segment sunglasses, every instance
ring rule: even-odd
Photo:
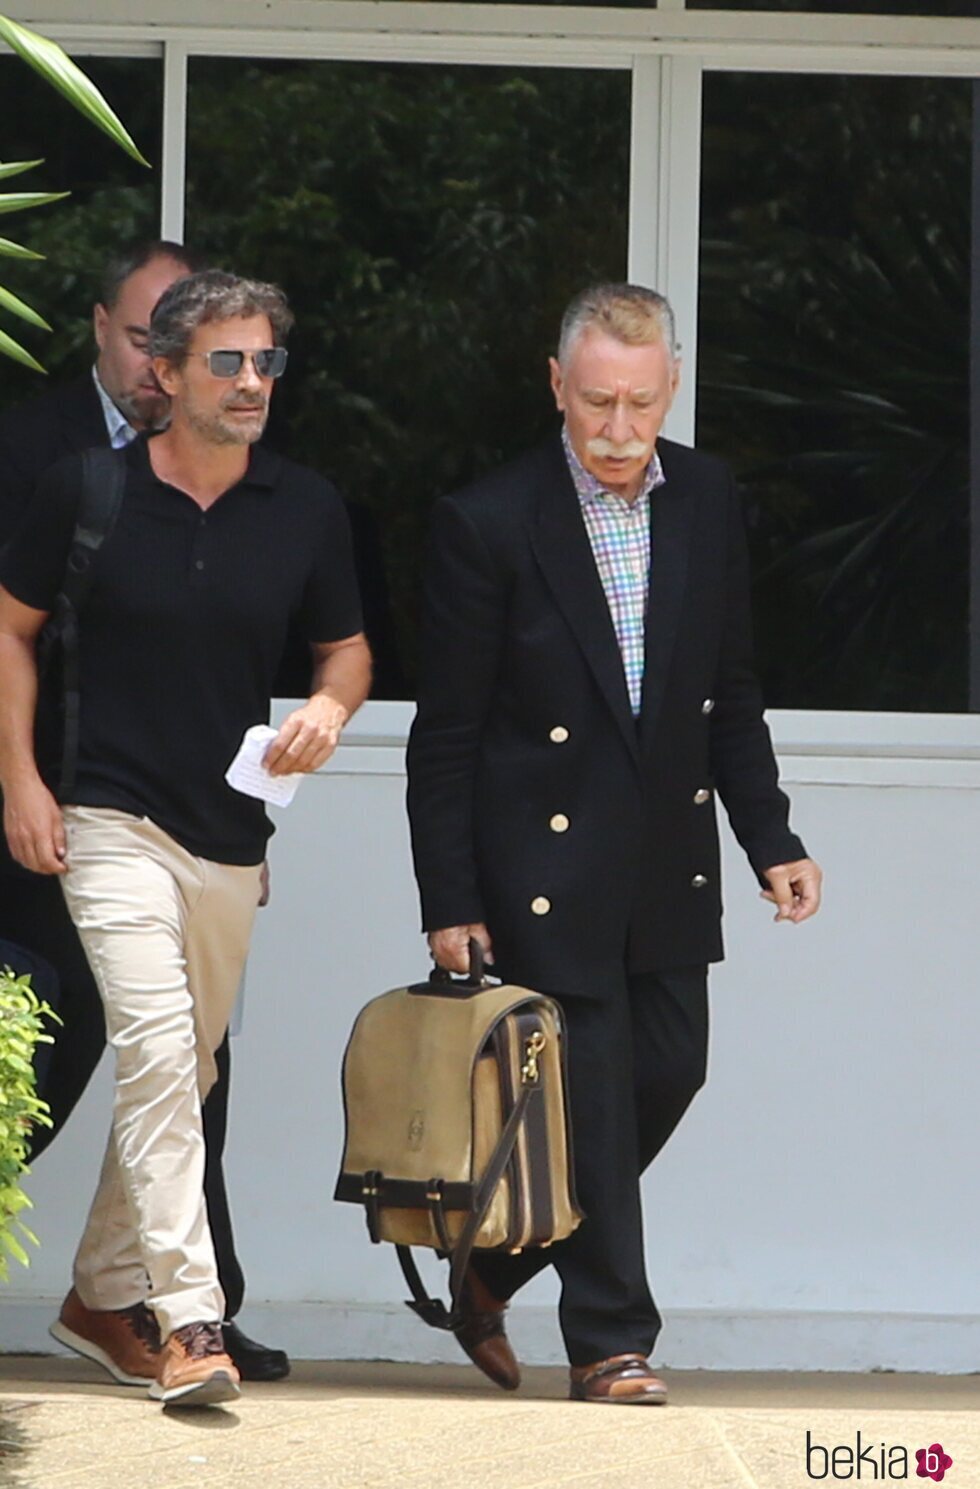
[[[217,378],[228,379],[238,376],[247,358],[251,360],[258,375],[265,378],[277,379],[285,372],[289,353],[285,347],[273,347],[258,350],[253,353],[239,350],[219,349],[197,354],[206,360],[211,374]]]

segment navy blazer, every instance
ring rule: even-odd
[[[493,938],[498,967],[506,977],[546,990],[594,995],[624,971],[652,971],[716,961],[723,957],[716,792],[756,872],[806,855],[790,828],[752,660],[748,562],[740,505],[732,477],[720,461],[667,440],[657,442],[666,482],[651,494],[651,563],[642,710],[638,721],[631,712],[620,651],[571,476],[558,437],[435,506],[428,567],[419,706],[408,751],[410,821],[425,930],[485,920]]]

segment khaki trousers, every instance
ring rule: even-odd
[[[242,975],[260,889],[260,867],[229,866],[194,857],[152,822],[113,809],[67,806],[64,811],[68,850],[62,889],[104,1003],[108,1041],[115,1056],[115,1095],[112,1126],[97,1190],[74,1263],[74,1284],[84,1304],[92,1309],[120,1309],[143,1300],[155,1311],[163,1337],[195,1320],[221,1320],[224,1311],[203,1193],[205,1155],[200,1106],[216,1077],[214,1054],[224,1036]]]

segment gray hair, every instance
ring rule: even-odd
[[[155,239],[142,241],[112,256],[104,267],[100,283],[100,302],[107,310],[111,310],[117,301],[123,286],[130,276],[159,259],[171,260],[192,275],[207,268],[206,258],[196,250],[170,240]]]
[[[667,299],[662,295],[645,287],[626,283],[602,283],[585,289],[575,296],[566,308],[561,322],[557,358],[561,367],[566,369],[574,344],[587,328],[594,325],[616,339],[630,345],[650,344],[661,339],[673,364],[681,350],[677,343],[674,313]]]
[[[266,316],[270,320],[275,346],[284,344],[294,319],[283,291],[277,285],[247,279],[213,268],[176,281],[164,292],[153,311],[149,334],[149,352],[152,357],[162,357],[179,368],[186,360],[194,333],[200,325],[242,317]]]

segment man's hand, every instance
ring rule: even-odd
[[[438,966],[455,973],[468,974],[470,970],[469,940],[474,938],[483,948],[486,962],[493,963],[491,939],[485,923],[446,928],[430,933],[428,939],[431,953]]]
[[[808,857],[788,864],[776,865],[764,871],[771,888],[761,892],[761,896],[777,906],[776,921],[788,920],[798,924],[814,915],[820,907],[821,898],[822,872],[818,864]]]
[[[314,772],[329,759],[338,744],[343,726],[349,717],[347,709],[340,702],[325,693],[314,695],[305,705],[288,716],[266,751],[264,763],[272,775]]]
[[[38,777],[37,781],[7,789],[4,808],[4,827],[12,857],[24,867],[36,873],[61,875],[66,872],[66,838],[61,810],[52,794]]]

